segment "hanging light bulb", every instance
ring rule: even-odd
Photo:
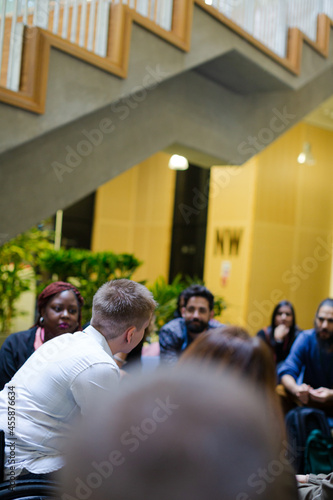
[[[303,164],[310,165],[314,165],[316,162],[312,154],[311,150],[311,146],[309,142],[305,142],[303,145],[303,149],[301,153],[299,154],[297,159],[298,163]]]
[[[188,169],[189,165],[188,161],[185,157],[178,155],[174,154],[176,155],[172,155],[169,161],[169,163],[168,165],[170,169],[175,170],[184,170]]]

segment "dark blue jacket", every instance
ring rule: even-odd
[[[34,344],[37,327],[34,327],[26,331],[23,331],[11,334],[5,340],[0,351],[0,390],[2,390],[5,384],[10,381],[13,376],[34,351]]]
[[[183,318],[176,318],[165,324],[161,329],[159,333],[160,355],[161,362],[176,363],[180,355],[193,340],[188,336],[185,321]],[[209,329],[224,326],[213,318],[208,324]]]
[[[297,381],[300,374],[304,371],[303,382],[314,388],[324,387],[329,388],[333,388],[333,352],[330,353],[320,348],[316,336],[315,329],[311,329],[300,333],[296,339],[287,358],[278,371],[279,380],[285,374],[291,375]]]

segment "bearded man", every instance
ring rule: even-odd
[[[159,333],[160,355],[161,361],[171,364],[176,363],[180,355],[197,336],[212,328],[221,327],[221,323],[213,319],[214,313],[214,296],[207,288],[201,285],[192,285],[182,292],[184,300],[184,304],[181,310],[182,317],[174,319],[169,322],[162,327]]]
[[[319,408],[330,413],[333,408],[333,299],[327,298],[320,303],[315,316],[314,328],[300,333],[293,345],[289,355],[281,367],[278,372],[281,382],[285,389],[303,405]],[[304,370],[303,380],[300,383],[299,378]]]

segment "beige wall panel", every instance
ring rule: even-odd
[[[125,247],[127,249],[131,247],[131,233],[127,224],[120,224],[115,222],[109,221],[111,222],[102,222],[98,224],[99,228],[95,230],[96,234],[95,241],[100,243],[93,248],[94,251],[111,251],[115,253],[130,253],[130,250],[124,250]]]
[[[250,191],[254,184],[254,178],[255,160],[251,160],[241,167],[212,167],[211,172],[208,213],[210,221],[217,220],[236,220],[248,218],[250,211],[254,209],[248,204],[252,198]]]
[[[175,180],[175,172],[167,168],[170,155],[159,153],[150,158],[102,186],[97,192],[92,247],[94,251],[108,250],[120,253],[132,253],[143,263],[133,278],[137,280],[147,280],[151,282],[161,275],[167,278],[169,270],[170,242],[171,238]]]
[[[297,320],[301,328],[311,328],[313,324],[313,320],[315,312],[320,301],[327,297],[329,294],[331,267],[332,251],[332,237],[331,232],[307,231],[299,231],[298,237],[299,245],[299,249],[293,263],[284,275],[282,279],[288,285],[297,314]]]
[[[253,335],[260,329],[270,323],[271,314],[276,303],[283,299],[291,300],[292,298],[290,289],[287,283],[283,281],[283,277],[290,268],[292,260],[294,241],[294,230],[292,226],[288,226],[265,223],[256,223],[254,227],[253,238],[253,248],[251,264],[251,276],[249,282],[249,290],[246,319],[246,326]]]
[[[333,198],[332,194],[333,182],[333,170],[332,166],[333,150],[333,132],[307,125],[304,131],[303,138],[311,143],[313,155],[316,161],[315,165],[298,165],[299,173],[299,183],[298,187],[301,193],[299,210],[300,214],[299,221],[299,225],[302,227],[327,229],[331,230],[333,225]]]
[[[332,172],[330,161],[332,154],[333,133],[303,124],[300,124],[278,140],[257,157],[258,167],[258,177],[255,216],[253,249],[247,318],[250,330],[254,332],[256,325],[261,326],[269,324],[272,310],[274,306],[270,291],[275,289],[283,291],[283,297],[292,301],[297,308],[298,320],[302,327],[312,323],[313,310],[322,296],[327,296],[329,292],[331,258],[327,258],[306,280],[296,274],[302,274],[303,261],[310,270],[320,231],[325,241],[331,237],[333,212],[332,199]],[[316,165],[301,165],[297,163],[297,156],[302,150],[304,141],[310,141],[316,161]],[[299,288],[295,289],[298,280],[302,280]],[[263,324],[259,324],[261,314]],[[272,307],[269,313],[269,303]]]
[[[246,164],[240,174],[218,185],[217,196],[210,196],[205,266],[205,281],[214,293],[224,296],[229,306],[223,317],[225,321],[246,325],[253,335],[259,328],[268,324],[275,304],[284,297],[295,303],[299,324],[303,327],[311,327],[314,311],[319,301],[329,294],[331,269],[333,212],[332,180],[333,172],[331,165],[333,142],[333,133],[301,123],[278,139],[252,160],[253,174],[250,165]],[[221,256],[214,256],[215,233],[217,227],[235,227],[244,226],[244,234],[239,256],[230,256],[231,271],[227,286],[221,286]],[[310,141],[316,165],[301,165],[296,162],[305,141]],[[216,171],[222,175],[223,167],[212,171],[212,185],[217,182]]]
[[[144,265],[139,268],[133,277],[136,281],[147,280],[148,283],[152,283],[158,276],[164,276],[167,280],[169,269],[170,248],[171,238],[171,228],[167,226],[156,226],[146,229],[138,227],[135,231],[135,236],[134,255],[140,255],[140,259],[144,261]]]
[[[255,188],[256,168],[256,160],[252,160],[240,168],[216,167],[211,168],[210,196],[209,200],[204,279],[207,287],[215,294],[224,298],[228,304],[228,308],[223,314],[221,320],[226,323],[244,324],[244,312],[247,301],[248,280],[252,239],[252,223]],[[239,253],[235,256],[235,248],[230,245],[230,235],[236,241],[240,234]],[[221,239],[223,239],[223,254],[221,246]],[[228,267],[230,269],[228,277]]]
[[[111,220],[126,222],[130,219],[132,212],[132,206],[135,202],[136,192],[137,166],[129,170],[105,184],[101,188],[96,191],[95,216],[95,224],[100,222],[102,220],[110,221]]]
[[[274,142],[262,152],[257,155],[258,169],[256,202],[255,207],[255,219],[258,221],[281,224],[294,224],[297,216],[297,187],[299,170],[299,166],[297,162],[297,157],[300,151],[302,128],[299,126],[294,128]]]

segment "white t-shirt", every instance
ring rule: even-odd
[[[61,468],[64,464],[63,452],[68,438],[71,432],[75,418],[88,413],[114,394],[119,381],[119,369],[112,357],[112,353],[104,337],[90,325],[82,332],[61,335],[43,344],[24,364],[0,393],[0,429],[4,430],[6,435],[6,449],[5,477],[19,475],[23,468],[35,474],[48,473]]]

